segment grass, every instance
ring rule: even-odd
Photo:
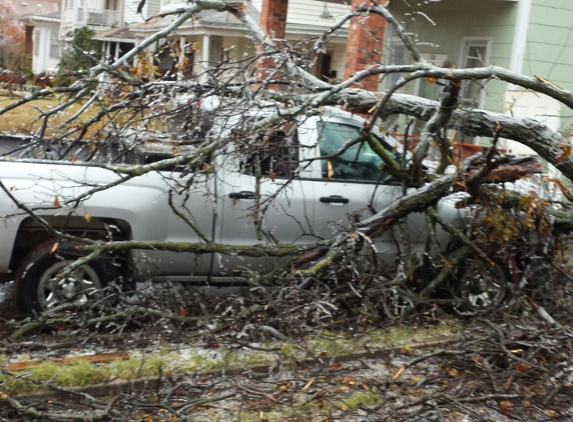
[[[26,134],[39,130],[44,120],[38,117],[44,112],[51,110],[65,100],[64,98],[58,99],[53,96],[42,99],[38,99],[22,105],[5,113],[0,116],[0,132],[20,134]],[[54,136],[62,129],[62,125],[83,106],[76,103],[65,110],[55,115],[49,119],[46,132],[46,136]],[[72,125],[67,125],[64,129],[69,130],[71,126],[80,126],[97,113],[97,106],[92,106]],[[4,96],[0,96],[0,109],[17,102],[19,98],[11,98]],[[96,126],[90,130],[93,133],[102,125]]]
[[[348,397],[330,401],[323,401],[320,405],[315,402],[310,401],[308,397],[300,397],[295,402],[288,406],[282,406],[266,413],[242,411],[238,419],[242,422],[260,422],[263,420],[269,422],[276,422],[288,420],[299,421],[313,420],[330,421],[329,415],[334,410],[338,410],[344,412],[358,409],[363,406],[372,406],[380,402],[381,398],[380,392],[372,391],[357,391],[348,395]]]
[[[336,403],[335,402],[335,406],[344,410],[353,410],[357,409],[361,406],[371,406],[380,401],[381,397],[379,393],[375,391],[367,391],[365,392],[354,392],[351,396]]]
[[[137,128],[145,127],[150,130],[160,131],[164,132],[168,131],[173,117],[165,113],[169,111],[170,105],[159,104],[149,108],[142,108],[138,105],[133,108],[125,107],[106,116],[88,128],[85,137],[89,137],[107,126],[111,129],[123,128],[127,125]],[[54,94],[53,95],[28,102],[0,115],[0,133],[27,134],[38,130],[43,123],[42,112],[46,112],[67,101],[67,97]],[[75,120],[70,124],[63,125],[68,119],[76,114],[83,106],[84,102],[78,102],[51,116],[48,122],[45,135],[54,137],[73,128],[81,128],[102,109],[97,104],[92,104]],[[0,95],[0,110],[20,100],[21,99]],[[109,105],[110,100],[104,102]],[[113,124],[109,123],[113,120]]]
[[[271,352],[238,350],[225,347],[214,349],[204,349],[191,347],[178,351],[170,351],[164,348],[158,352],[148,353],[133,351],[128,359],[119,359],[104,363],[96,363],[85,361],[74,361],[68,364],[52,362],[43,362],[20,371],[14,371],[16,375],[26,372],[26,376],[18,376],[0,375],[0,381],[3,385],[2,389],[10,394],[23,394],[37,390],[42,383],[48,382],[53,385],[64,387],[83,386],[120,380],[129,380],[166,375],[178,375],[194,371],[241,368],[255,364],[273,364],[279,360],[292,362],[315,358],[326,352],[329,357],[374,350],[397,345],[406,348],[413,342],[421,342],[429,338],[451,336],[457,331],[458,327],[454,322],[424,329],[416,329],[410,326],[393,327],[388,330],[372,330],[368,332],[354,334],[331,332],[324,332],[301,339],[295,343],[284,344],[273,342],[257,345],[266,349],[280,348],[280,351]],[[352,409],[354,402],[364,398],[348,399],[345,405]],[[0,364],[5,364],[9,360],[4,356],[0,356]],[[28,360],[34,357],[27,355],[20,358]]]
[[[57,97],[53,95],[42,99],[36,99],[0,115],[0,133],[24,134],[28,134],[38,130],[44,122],[41,116],[41,112],[46,112],[56,107],[67,100],[65,97]],[[80,110],[83,104],[75,103],[66,109],[56,114],[49,119],[45,135],[48,136],[55,136],[74,127],[81,127],[91,118],[96,115],[99,109],[97,105],[93,105],[86,110],[77,120],[63,128],[63,124],[72,116]],[[12,98],[0,95],[0,110],[20,100],[20,98]],[[103,127],[103,123],[97,123],[88,129],[87,136],[91,136],[98,130]]]

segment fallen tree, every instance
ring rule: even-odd
[[[571,107],[573,95],[541,79],[522,76],[494,66],[471,69],[442,68],[426,63],[409,37],[390,12],[372,1],[371,6],[357,9],[333,25],[332,32],[352,17],[370,13],[382,15],[395,29],[417,62],[413,65],[391,66],[376,64],[340,83],[329,84],[311,75],[300,58],[317,53],[329,35],[319,38],[312,49],[303,53],[274,43],[245,11],[245,3],[239,1],[201,0],[173,12],[174,20],[114,63],[98,63],[70,86],[39,90],[0,109],[0,115],[38,99],[59,95],[60,104],[40,114],[29,144],[16,154],[36,159],[85,160],[87,167],[110,171],[118,177],[109,183],[83,182],[82,194],[64,196],[54,187],[52,206],[32,204],[17,197],[17,189],[2,184],[3,192],[19,209],[6,217],[26,214],[32,221],[27,229],[39,240],[53,242],[52,255],[67,241],[84,243],[83,256],[51,276],[65,277],[109,254],[129,260],[131,251],[169,251],[218,256],[230,263],[242,282],[273,283],[295,280],[302,286],[338,278],[351,266],[353,278],[367,285],[384,270],[391,283],[413,284],[412,290],[425,299],[452,277],[466,280],[477,271],[472,261],[481,261],[487,278],[476,281],[506,291],[508,281],[530,276],[539,254],[551,256],[556,231],[569,232],[571,217],[565,205],[555,211],[547,198],[532,192],[533,188],[506,190],[491,187],[538,174],[541,168],[530,160],[514,159],[496,150],[498,138],[512,139],[529,147],[573,181],[573,158],[564,136],[535,121],[459,106],[459,90],[462,80],[487,81],[493,77],[549,96]],[[301,245],[295,240],[285,241],[275,235],[277,223],[270,223],[276,202],[291,191],[317,161],[322,162],[324,184],[336,179],[333,162],[348,153],[359,154],[367,149],[377,156],[377,179],[367,179],[374,190],[367,203],[371,216],[354,210],[358,218],[332,221],[328,237],[310,228],[314,241]],[[205,9],[231,13],[244,24],[259,50],[253,58],[232,61],[227,57],[203,74],[178,82],[155,81],[153,68],[143,68],[149,48]],[[129,227],[112,236],[105,222],[95,233],[67,224],[77,219],[78,210],[100,192],[161,172],[170,187],[164,198],[176,218],[184,221],[197,237],[192,242],[163,241],[157,238],[131,239]],[[206,187],[224,173],[226,161],[240,162],[241,173],[253,179],[253,190],[230,196],[234,207],[243,199],[253,200],[234,224],[247,224],[257,236],[241,245],[217,241],[216,236],[198,227],[193,206],[185,201],[192,192],[202,189],[219,206],[220,194]],[[368,116],[354,134],[327,154],[279,155],[275,152],[298,147],[297,132],[310,118],[324,116],[324,106],[335,106]],[[391,115],[404,115],[426,122],[414,152],[388,148],[389,138],[376,129]],[[453,128],[470,136],[491,137],[492,148],[456,167],[447,130]],[[440,102],[397,93],[399,88],[418,79],[431,77],[445,81]],[[365,77],[398,73],[406,75],[387,92],[366,92],[353,86]],[[235,257],[291,257],[273,272],[243,267]],[[437,210],[458,193],[465,193],[455,202],[467,212],[464,226],[450,224]],[[377,241],[391,235],[397,252],[391,269],[381,268]],[[407,226],[422,214],[425,221],[424,250],[416,252]],[[375,209],[376,190],[385,186],[400,186],[403,194]],[[16,269],[33,247],[24,243],[11,264],[17,280],[25,279],[26,271]],[[53,120],[66,110],[73,110],[56,136],[46,136]],[[46,209],[65,215],[62,226],[43,214]],[[437,149],[438,163],[432,172],[426,160],[431,149]],[[277,175],[281,162],[294,162],[288,176]],[[449,234],[449,246],[441,246],[437,231]],[[301,228],[306,224],[307,214],[293,218]],[[496,274],[502,264],[509,262],[501,281]],[[86,223],[100,219],[88,213],[82,216]],[[255,65],[261,58],[273,63],[266,67]],[[133,69],[126,64],[136,57],[139,64]],[[134,268],[125,274],[142,277]],[[266,187],[276,183],[274,192],[265,191]],[[172,197],[185,198],[176,206]],[[497,305],[503,294],[492,302],[484,305]],[[488,291],[460,294],[478,296]],[[360,166],[350,163],[348,167],[355,171]]]

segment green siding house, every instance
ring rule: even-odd
[[[437,65],[451,65],[462,68],[494,64],[526,75],[542,77],[563,88],[573,91],[573,0],[430,0],[422,2],[392,1],[388,8],[407,29],[416,42],[425,59]],[[536,118],[556,130],[566,128],[571,111],[551,98],[528,92],[505,82],[492,80],[485,83],[464,83],[462,103],[469,106],[484,108],[497,112]],[[387,24],[384,50],[386,63],[392,64],[407,63],[410,59],[398,38]],[[407,87],[405,92],[424,96],[428,98],[437,98],[438,88],[423,81],[419,81],[414,85]],[[530,152],[524,147],[507,141],[505,147],[517,153]],[[397,76],[380,81],[380,89],[385,89]]]

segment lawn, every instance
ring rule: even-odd
[[[45,112],[59,105],[65,98],[59,99],[51,96],[44,99],[38,99],[18,107],[0,115],[0,133],[28,134],[39,129],[44,120],[39,118],[41,112]],[[46,136],[52,136],[58,133],[62,128],[61,126],[74,114],[83,106],[80,104],[75,104],[51,118],[50,117],[46,131]],[[93,106],[87,109],[74,124],[79,125],[83,124],[97,113],[97,106]],[[0,110],[20,100],[19,98],[12,98],[5,96],[0,96]],[[91,129],[88,133],[93,133],[102,125],[100,124]],[[65,128],[70,130],[70,125]]]
[[[30,134],[41,128],[43,121],[41,113],[46,112],[66,101],[67,97],[52,95],[45,98],[32,101],[0,115],[0,134]],[[83,138],[90,138],[113,119],[113,123],[110,128],[124,127],[124,125],[144,125],[155,130],[166,130],[169,119],[163,114],[166,110],[162,105],[154,106],[153,112],[157,113],[157,117],[150,117],[150,109],[142,110],[138,108],[125,107],[112,113],[89,127]],[[78,112],[85,103],[83,102],[74,104],[50,118],[44,136],[51,137],[58,137],[76,127],[81,128],[102,109],[98,104],[91,104],[74,122],[63,127],[67,120]],[[0,110],[20,100],[21,99],[0,95]]]

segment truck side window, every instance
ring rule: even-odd
[[[347,180],[371,182],[378,182],[386,180],[389,176],[381,170],[383,167],[383,161],[370,147],[367,142],[362,141],[353,145],[340,154],[327,159],[321,159],[322,176],[324,179],[337,180]],[[318,145],[321,157],[334,154],[340,151],[347,142],[361,138],[360,127],[340,123],[328,122],[319,122],[318,125],[319,136]],[[387,149],[391,149],[383,140],[379,140]]]
[[[296,140],[290,139],[284,131],[275,131],[268,135],[265,135],[254,151],[250,150],[248,156],[241,166],[242,173],[255,175],[255,164],[258,160],[260,167],[262,176],[282,178],[292,178],[298,166],[298,147]]]

